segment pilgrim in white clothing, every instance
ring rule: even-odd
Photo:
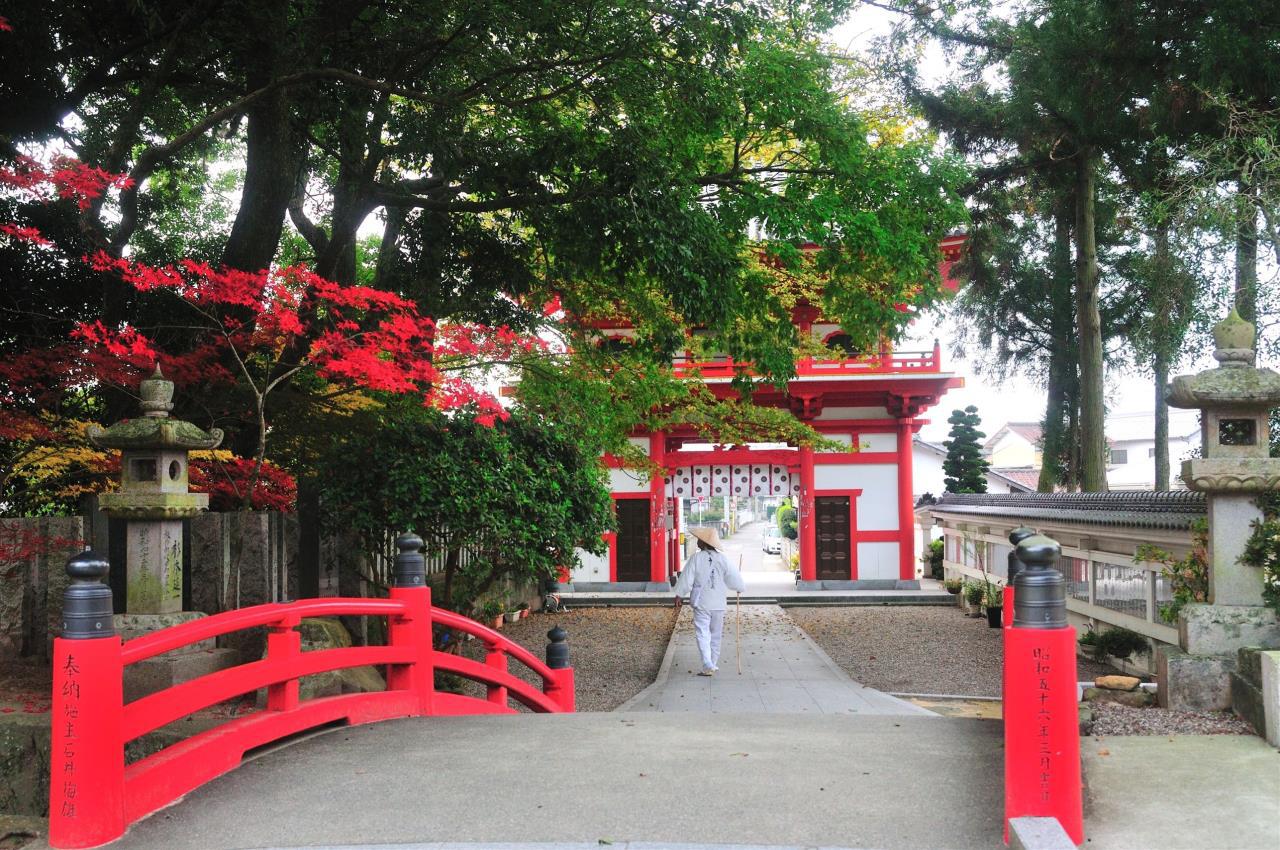
[[[710,675],[717,670],[729,589],[739,592],[746,590],[741,574],[718,549],[720,541],[715,530],[710,528],[695,528],[689,532],[699,540],[699,549],[686,563],[675,586],[677,609],[682,598],[687,594],[693,610],[695,636],[703,667],[699,675]]]

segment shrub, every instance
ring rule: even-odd
[[[1170,553],[1150,544],[1143,544],[1138,547],[1134,558],[1135,562],[1143,560],[1158,562],[1164,565],[1164,574],[1169,580],[1173,597],[1171,602],[1160,605],[1159,612],[1161,619],[1168,623],[1176,623],[1179,611],[1188,603],[1208,601],[1207,537],[1208,533],[1207,519],[1194,520],[1191,526],[1192,545],[1188,554],[1180,560],[1175,560]]]
[[[980,605],[986,593],[984,585],[976,582],[965,582],[963,592],[966,600],[971,605]]]
[[[943,571],[944,540],[939,539],[931,542],[925,556],[925,560],[929,564],[931,577],[935,579],[943,579]]]
[[[1151,650],[1146,638],[1136,632],[1128,629],[1118,627],[1108,629],[1097,636],[1095,644],[1099,653],[1118,659],[1128,659],[1132,654],[1147,655]]]

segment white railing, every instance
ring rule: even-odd
[[[944,577],[1006,583],[1008,556],[1014,550],[1007,537],[1014,528],[1025,525],[1056,540],[1062,546],[1058,567],[1066,578],[1068,619],[1079,629],[1111,626],[1129,629],[1159,644],[1178,644],[1177,624],[1166,619],[1161,612],[1172,601],[1173,588],[1164,564],[1135,557],[1147,545],[1170,553],[1174,559],[1184,558],[1193,546],[1192,525],[1204,513],[1204,501],[1185,491],[1174,493],[976,495],[944,497],[939,503],[917,510],[917,520],[923,527],[938,526],[944,536]],[[1150,671],[1155,652],[1140,657]]]

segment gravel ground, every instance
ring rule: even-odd
[[[1117,735],[1239,735],[1256,734],[1251,725],[1230,712],[1207,711],[1203,712],[1172,711],[1154,707],[1146,708],[1135,708],[1112,703],[1090,703],[1095,718],[1088,732],[1094,736]]]
[[[788,608],[787,612],[831,658],[857,682],[885,692],[997,697],[1001,694],[1002,649],[999,629],[988,628],[985,619],[964,617],[955,607],[883,606]],[[1079,659],[1079,681],[1114,672],[1109,666],[1088,659]]]
[[[519,622],[504,624],[503,634],[524,646],[540,659],[545,658],[546,634],[556,624],[568,632],[571,664],[575,671],[576,709],[583,712],[610,711],[653,683],[659,669],[675,623],[675,610],[667,607],[614,607],[610,608],[578,608],[562,614],[534,614]],[[516,662],[510,666],[514,674],[541,687],[541,679]],[[483,647],[477,640],[465,644],[464,654],[477,659],[483,658]]]

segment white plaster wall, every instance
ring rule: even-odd
[[[646,477],[630,470],[616,469],[609,469],[609,476],[610,488],[612,492],[632,493],[647,492],[649,488],[649,483]]]
[[[581,549],[575,549],[581,564],[571,571],[571,581],[607,582],[609,578],[609,563],[608,554],[596,555]]]
[[[851,419],[887,419],[891,418],[886,408],[882,407],[825,407],[821,414],[817,417],[815,421]]]
[[[630,437],[626,439],[630,444],[638,448],[646,455],[648,455],[650,450],[650,441],[648,437]]]
[[[997,494],[1007,494],[1013,492],[1013,488],[1005,481],[989,476],[987,478],[987,492]],[[940,495],[938,492],[934,495]]]
[[[945,490],[945,473],[943,469],[944,458],[931,450],[914,445],[913,456],[913,495],[917,497],[925,493],[929,493],[939,498]]]
[[[898,466],[889,464],[855,466],[855,487],[862,489],[862,495],[858,498],[857,513],[858,528],[866,530],[895,530],[899,529],[898,510]]]
[[[857,546],[858,560],[857,579],[899,579],[899,544],[895,542],[859,542]]]
[[[897,435],[892,433],[863,433],[858,436],[863,446],[863,451],[880,452],[897,452]]]
[[[852,436],[849,434],[833,433],[835,434],[825,434],[824,437],[829,440],[848,446],[852,446]]]
[[[894,530],[898,529],[897,464],[822,464],[815,466],[815,487],[817,491],[837,489],[862,489],[862,495],[858,498],[856,507],[858,528],[866,530]]]

